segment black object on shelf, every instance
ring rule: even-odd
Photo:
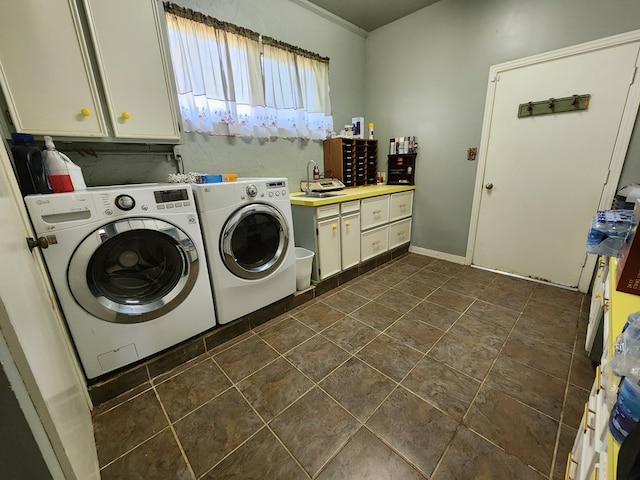
[[[415,185],[415,165],[417,153],[408,153],[406,154],[388,154],[388,165],[387,184],[392,185]]]

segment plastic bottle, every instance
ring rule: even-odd
[[[83,190],[87,188],[80,167],[76,165],[65,155],[57,151],[51,136],[44,136],[45,144],[45,149],[43,152],[43,157],[49,183],[54,193],[72,192],[75,190]]]
[[[369,139],[374,139],[374,126],[375,126],[373,122],[372,122],[368,124],[369,130]]]
[[[633,431],[636,429],[640,420],[640,388],[638,377],[625,377],[620,384],[618,391],[618,397],[611,411],[609,421],[609,428],[614,438],[620,443]]]
[[[640,312],[634,312],[629,315],[621,333],[616,339],[614,346],[614,351],[612,361],[612,369],[614,373],[621,377],[625,377],[629,376],[636,377],[640,377]]]
[[[320,179],[320,175],[319,168],[317,164],[314,164],[313,169],[313,179],[316,180]]]

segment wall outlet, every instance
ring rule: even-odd
[[[477,154],[477,147],[472,147],[467,149],[467,160],[470,161],[475,161]]]

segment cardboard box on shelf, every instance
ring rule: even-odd
[[[640,200],[637,200],[634,210],[634,214],[636,221],[634,228],[632,229],[620,251],[618,258],[618,263],[616,271],[617,283],[616,291],[640,295],[640,236],[637,232],[638,222],[640,218]]]

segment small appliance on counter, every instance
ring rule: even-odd
[[[301,180],[300,185],[301,191],[308,191],[310,187],[310,190],[316,192],[323,192],[340,190],[346,187],[339,179],[333,178],[321,178],[323,179],[318,179],[307,182],[306,180]]]

